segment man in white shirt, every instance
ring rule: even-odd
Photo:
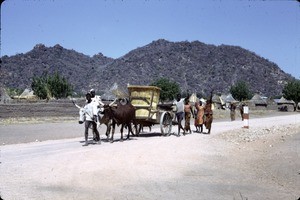
[[[101,96],[97,95],[95,95],[95,90],[93,89],[90,90],[91,98],[92,102],[97,109],[98,110],[97,115],[97,127],[101,126],[100,125],[101,114],[100,114],[103,110],[104,103],[102,101]],[[94,136],[95,138],[95,133]]]
[[[184,130],[183,135],[185,135],[185,131],[181,123],[182,123],[182,121],[184,117],[184,98],[181,98],[181,95],[179,94],[178,93],[177,98],[173,103],[176,107],[176,116],[178,124],[178,136],[180,136],[180,129]]]
[[[87,146],[88,144],[88,130],[91,125],[92,127],[94,136],[94,140],[100,143],[100,137],[99,133],[97,129],[97,123],[96,125],[97,119],[98,110],[94,103],[92,103],[91,95],[92,94],[88,93],[86,95],[87,104],[84,106],[85,112],[85,144],[82,146]]]

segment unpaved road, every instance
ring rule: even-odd
[[[103,140],[101,144],[82,147],[83,133],[83,126],[73,122],[57,123],[29,124],[0,125],[1,146],[0,171],[0,195],[3,200],[42,199],[82,200],[97,199],[129,199],[133,200],[148,199],[206,199],[231,199],[281,199],[297,200],[300,196],[300,113],[283,116],[250,119],[250,129],[242,129],[243,123],[239,120],[231,122],[230,121],[214,122],[212,128],[212,135],[194,133],[186,136],[177,137],[173,136],[167,137],[160,136],[158,126],[154,127],[151,133],[146,133],[123,142],[117,141],[113,144],[105,142],[103,134],[100,136]],[[66,139],[58,139],[61,134],[70,136]],[[120,135],[116,134],[114,139],[118,139]],[[174,132],[178,127],[173,127]]]

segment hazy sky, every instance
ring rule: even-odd
[[[172,42],[183,41],[193,41],[197,40],[204,43],[218,45],[222,44],[240,46],[257,54],[277,64],[281,69],[299,79],[300,75],[300,3],[295,0],[269,0],[263,1],[235,0],[124,0],[5,0],[1,5],[1,56],[7,55],[9,56],[30,51],[35,45],[41,43],[49,47],[59,44],[65,48],[74,50],[90,56],[100,53],[108,57],[117,58],[122,56],[134,49],[148,44],[155,40],[164,39]]]

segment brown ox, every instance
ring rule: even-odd
[[[127,101],[125,105],[119,102],[118,101],[117,106],[113,106],[113,104],[116,100],[115,101],[109,104],[104,105],[103,117],[101,118],[100,122],[101,124],[103,120],[104,121],[112,120],[112,130],[111,139],[110,137],[111,142],[114,142],[114,139],[115,125],[122,125],[120,130],[121,134],[121,141],[123,141],[123,130],[124,126],[127,126],[128,130],[127,140],[128,139],[129,139],[130,132],[133,134],[131,123],[133,123],[135,128],[136,128],[135,115],[135,108],[132,104]]]

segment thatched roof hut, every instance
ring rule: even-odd
[[[277,105],[287,104],[290,105],[295,105],[295,102],[292,100],[288,100],[283,97],[283,96],[278,100],[277,99],[277,103],[276,101]]]
[[[240,101],[237,101],[237,100],[233,98],[232,94],[228,94],[225,99],[225,102],[228,103],[237,103]]]
[[[219,95],[215,94],[214,94],[212,98],[213,103],[214,103],[216,108],[221,109],[225,109],[225,103],[221,97]]]
[[[260,96],[259,94],[255,94],[249,102],[251,104],[254,106],[262,106],[267,107],[267,101]]]
[[[194,106],[195,102],[197,102],[199,101],[199,97],[198,99],[196,93],[193,93],[189,98],[190,104],[191,102]]]
[[[283,96],[279,99],[274,99],[274,100],[278,106],[278,110],[281,111],[296,111],[297,109],[296,103],[292,100],[289,100],[285,99]]]
[[[22,95],[12,97],[15,99],[26,99],[30,100],[34,99],[38,99],[38,98],[35,94],[34,96],[34,91],[30,89],[26,89],[20,94]]]

